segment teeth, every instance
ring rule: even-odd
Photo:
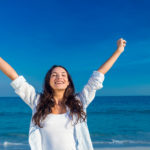
[[[54,82],[57,84],[63,84],[63,82]]]

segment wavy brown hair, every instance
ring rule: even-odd
[[[36,112],[32,118],[32,122],[33,121],[35,125],[37,125],[41,128],[43,128],[40,123],[40,122],[44,120],[48,114],[52,113],[52,107],[56,106],[55,105],[55,101],[53,100],[54,92],[54,91],[50,85],[50,79],[52,72],[54,68],[59,67],[63,68],[66,72],[68,77],[69,83],[69,84],[64,93],[64,96],[62,101],[63,103],[64,104],[69,107],[70,111],[70,115],[73,121],[73,116],[76,115],[78,116],[76,121],[75,124],[77,124],[79,120],[82,121],[86,121],[87,114],[83,111],[83,105],[81,101],[76,98],[75,90],[73,82],[71,77],[67,70],[67,69],[60,65],[55,65],[51,67],[46,74],[44,81],[43,87],[43,91],[44,92],[40,93],[40,97],[38,105],[36,107]]]

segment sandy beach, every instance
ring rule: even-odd
[[[150,150],[150,147],[128,147],[122,148],[123,147],[119,148],[99,148],[94,150]]]

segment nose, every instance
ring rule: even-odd
[[[59,78],[57,79],[61,78],[61,75],[57,75],[56,78]]]

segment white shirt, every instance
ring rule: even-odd
[[[31,146],[31,150],[43,150],[42,148],[41,135],[39,127],[32,122],[32,118],[36,111],[36,107],[39,101],[40,95],[41,94],[38,94],[33,86],[27,82],[25,78],[23,76],[19,75],[19,77],[12,81],[10,85],[14,88],[16,94],[18,94],[23,101],[32,109],[32,115],[30,123],[29,134],[29,139],[28,137],[30,148]],[[97,90],[102,88],[103,87],[104,75],[98,71],[94,71],[87,83],[84,87],[82,91],[77,94],[77,98],[83,103],[83,108],[86,113],[87,108],[94,98]],[[77,150],[94,150],[91,139],[88,127],[87,122],[82,122],[84,123],[79,123],[75,125],[75,139],[77,147]],[[76,121],[76,116],[75,119]]]
[[[44,128],[40,128],[41,135],[42,139],[42,150],[76,150],[76,146],[74,136],[74,127],[71,123],[71,118],[70,120],[69,112],[65,112],[67,113],[59,114],[52,114],[52,113],[47,115],[45,119],[43,120],[41,124],[43,127]]]

